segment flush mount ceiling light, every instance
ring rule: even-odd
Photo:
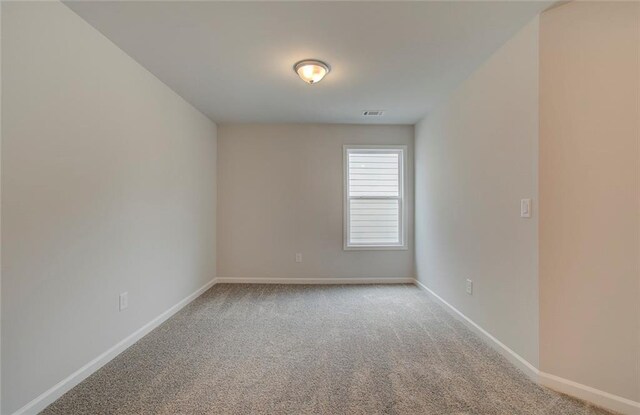
[[[317,83],[323,79],[330,71],[329,65],[321,61],[312,59],[306,59],[296,63],[293,68],[294,70],[302,80],[309,84],[313,84]]]

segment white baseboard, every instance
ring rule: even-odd
[[[12,414],[15,415],[35,415],[41,411],[60,397],[132,345],[172,316],[207,290],[217,282],[215,278],[167,310],[115,345],[40,395]]]
[[[629,415],[640,415],[640,403],[600,390],[550,374],[543,372],[539,372],[539,383],[542,385],[554,390],[592,403],[597,406],[622,414]]]
[[[489,333],[480,326],[419,281],[415,280],[415,285],[424,290],[442,306],[466,325],[471,330],[482,338],[497,351],[534,381],[539,384],[554,390],[589,402],[597,406],[626,415],[640,415],[640,403],[566,379],[541,371]]]
[[[522,371],[530,378],[536,382],[538,381],[538,369],[514,351],[501,342],[468,317],[454,307],[426,286],[416,279],[415,284],[420,288],[424,290],[442,306],[467,326],[472,331],[487,340],[491,346],[508,360]]]
[[[397,284],[412,283],[425,290],[441,305],[459,319],[474,332],[483,338],[501,354],[533,380],[546,387],[590,402],[600,407],[627,415],[640,415],[640,403],[550,374],[542,372],[470,319],[423,284],[412,278],[253,278],[215,278],[112,347],[42,394],[18,410],[12,415],[35,415],[86,378],[172,316],[215,284],[220,283],[254,283],[277,284]]]
[[[321,277],[311,278],[275,278],[259,277],[247,278],[225,277],[220,277],[216,279],[217,283],[233,283],[256,284],[414,284],[415,278],[390,277],[380,278],[361,278],[357,277],[351,278],[325,278]]]

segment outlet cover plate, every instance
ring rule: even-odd
[[[128,308],[128,292],[124,292],[119,295],[119,311],[122,311]]]

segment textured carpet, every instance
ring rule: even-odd
[[[44,414],[441,414],[607,414],[603,410],[537,386],[429,298],[426,293],[411,285],[349,285],[345,286],[275,285],[221,285],[215,286],[184,309],[44,410]]]

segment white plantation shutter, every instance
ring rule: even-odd
[[[400,147],[385,147],[372,148],[356,147],[345,147],[345,216],[346,234],[345,247],[379,247],[404,247],[403,222],[403,215],[404,149]]]

